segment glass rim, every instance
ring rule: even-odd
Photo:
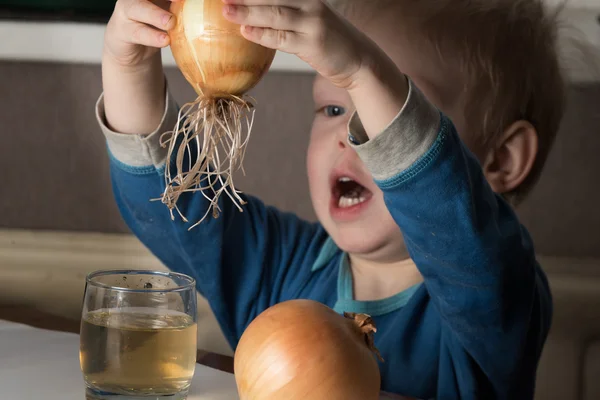
[[[193,277],[182,273],[167,271],[129,269],[112,269],[108,270],[97,270],[86,275],[86,284],[92,286],[122,292],[142,293],[159,292],[165,293],[172,292],[177,292],[187,290],[194,289],[196,281]],[[118,274],[137,275],[158,275],[168,277],[176,277],[188,282],[184,284],[169,288],[142,288],[138,289],[113,286],[100,282],[93,279],[101,276],[118,275]]]

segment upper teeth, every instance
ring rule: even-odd
[[[347,182],[352,181],[352,179],[348,177],[342,177],[337,180],[340,182]]]

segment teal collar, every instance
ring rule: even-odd
[[[348,255],[343,251],[339,264],[337,288],[338,299],[333,309],[338,313],[347,312],[364,313],[373,316],[383,315],[397,310],[406,305],[414,293],[421,287],[422,283],[414,285],[392,296],[383,299],[370,301],[360,301],[354,300],[353,285],[353,280]],[[340,253],[340,250],[332,239],[328,238],[324,244],[317,258],[312,267],[312,271],[319,270],[328,264],[336,255]]]
[[[338,254],[340,250],[332,239],[328,236],[321,249],[319,253],[317,258],[313,264],[311,271],[313,272],[318,270],[324,267]]]

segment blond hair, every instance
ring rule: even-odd
[[[527,195],[538,180],[559,128],[565,108],[565,79],[558,51],[559,7],[551,12],[542,0],[378,0],[330,0],[331,7],[350,18],[372,18],[384,7],[387,12],[398,11],[400,28],[425,41],[445,63],[459,72],[461,91],[459,100],[464,108],[467,137],[474,153],[484,152],[493,147],[499,137],[510,124],[518,120],[526,120],[535,127],[538,137],[538,152],[531,172],[521,185],[504,196],[515,205]]]

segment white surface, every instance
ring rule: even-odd
[[[0,397],[4,400],[31,400],[35,399],[52,400],[82,400],[84,396],[84,384],[78,359],[79,336],[75,334],[48,331],[0,320]],[[233,375],[197,364],[194,378],[188,400],[237,400],[238,396]]]
[[[82,400],[85,396],[84,384],[79,362],[79,338],[77,334],[50,331],[0,320],[0,399],[5,400]],[[191,386],[188,400],[239,400],[233,374],[225,373],[196,363],[194,379]],[[404,398],[382,393],[380,400],[401,400]]]
[[[104,24],[55,22],[0,21],[0,37],[6,38],[0,41],[0,59],[10,60],[43,61],[81,63],[100,63],[105,28]],[[295,56],[277,51],[271,70],[300,71],[313,71],[310,67]],[[170,67],[176,65],[169,47],[162,50],[163,64]]]
[[[0,43],[0,60],[46,61],[76,63],[99,63],[101,59],[101,53],[105,28],[104,24],[78,23],[46,22],[0,21],[0,35],[3,39]],[[591,43],[600,55],[600,25],[596,19],[600,11],[600,0],[570,0],[565,16],[568,23],[580,31],[585,39]],[[277,51],[271,70],[276,71],[300,71],[313,72],[312,68],[295,56]],[[580,68],[576,61],[571,70],[571,79],[575,81],[597,80],[599,78]],[[163,61],[166,66],[174,66],[175,62],[168,47],[163,52]],[[548,4],[555,5],[563,0],[548,0]]]

